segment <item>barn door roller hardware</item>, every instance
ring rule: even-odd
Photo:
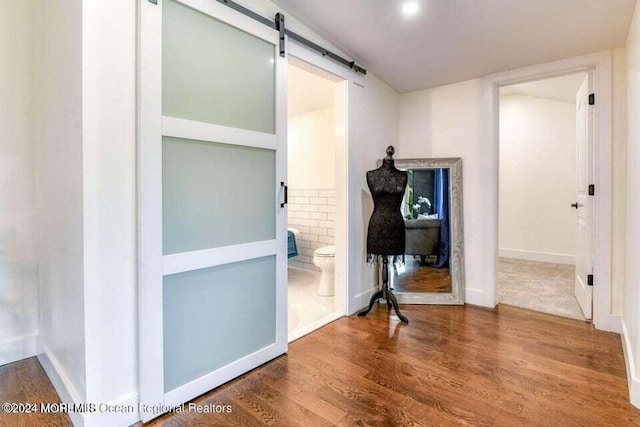
[[[285,57],[285,35],[294,41],[305,46],[338,63],[351,69],[356,72],[366,75],[367,70],[355,64],[355,61],[350,61],[334,53],[286,28],[284,15],[280,13],[276,14],[275,19],[271,20],[260,15],[231,0],[215,0],[220,3],[273,29],[279,32],[279,51],[281,57]]]
[[[277,13],[275,17],[276,30],[279,32],[279,53],[281,57],[285,57],[286,54],[285,49],[285,38],[286,32],[284,15]]]

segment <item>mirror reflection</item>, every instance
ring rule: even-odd
[[[404,262],[399,261],[394,264],[391,284],[396,292],[426,292],[447,293],[452,292],[452,282],[450,270],[450,170],[446,168],[407,168],[408,180],[401,209],[405,224],[406,240]]]

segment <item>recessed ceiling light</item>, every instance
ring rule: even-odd
[[[408,1],[402,4],[402,11],[403,15],[407,16],[411,16],[416,14],[419,10],[420,8],[419,4],[415,1]]]

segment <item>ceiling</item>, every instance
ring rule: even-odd
[[[613,48],[624,46],[636,0],[411,0],[419,4],[418,14],[408,17],[401,14],[401,7],[407,0],[272,0],[324,38],[344,51],[399,92],[407,92],[480,77],[492,73]]]
[[[288,115],[290,116],[310,112],[332,107],[334,104],[334,83],[337,79],[331,75],[308,64],[291,57],[289,57],[288,64]]]
[[[518,94],[574,103],[576,99],[576,94],[586,76],[586,72],[558,77],[511,85],[500,88],[500,96]]]

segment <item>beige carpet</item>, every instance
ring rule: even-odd
[[[499,302],[501,303],[581,320],[585,319],[574,295],[574,266],[521,260],[508,258],[500,258],[498,264]]]

